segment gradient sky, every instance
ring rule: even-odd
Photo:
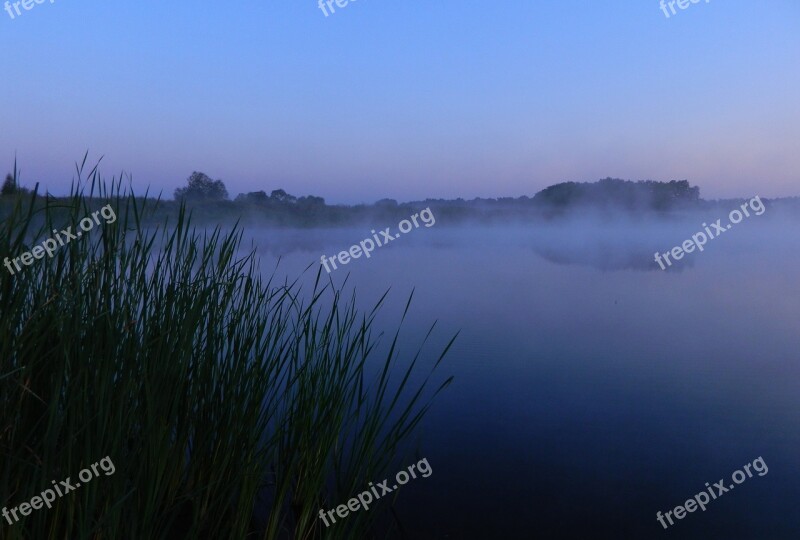
[[[103,175],[132,174],[134,188],[141,193],[147,186],[170,195],[195,169],[224,180],[232,197],[241,192],[282,188],[295,195],[316,194],[333,203],[370,202],[386,196],[397,199],[520,196],[561,181],[588,181],[610,176],[631,179],[689,179],[707,197],[800,195],[800,1],[713,0],[692,5],[667,19],[656,0],[589,2],[585,0],[422,1],[358,0],[326,18],[314,0],[285,0],[187,3],[57,0],[37,5],[13,20],[0,10],[0,46],[4,104],[0,108],[0,166],[10,169],[16,152],[26,186],[38,180],[55,194],[66,192],[76,163],[88,149],[91,161],[103,156]]]

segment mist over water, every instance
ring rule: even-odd
[[[366,308],[391,287],[387,308],[379,319],[390,329],[411,291],[415,291],[405,344],[411,348],[434,320],[439,321],[431,349],[461,330],[444,370],[456,380],[436,401],[419,432],[420,445],[409,446],[428,458],[436,473],[430,479],[403,487],[396,514],[411,538],[544,537],[654,537],[662,532],[655,513],[669,510],[761,455],[770,467],[770,475],[758,476],[671,527],[679,538],[755,537],[786,538],[800,527],[795,507],[800,491],[800,416],[800,367],[798,361],[800,239],[795,216],[776,211],[748,218],[663,271],[654,260],[654,252],[666,252],[720,217],[726,224],[727,212],[712,210],[659,219],[564,219],[540,223],[450,225],[443,219],[430,229],[421,228],[331,273],[332,282],[353,287]],[[304,279],[314,280],[321,255],[333,256],[370,235],[368,226],[337,229],[247,229],[267,273],[293,278],[309,266]]]
[[[661,539],[797,540],[800,536],[800,282],[800,69],[800,1],[656,0],[649,2],[410,2],[335,0],[238,3],[160,2],[154,10],[132,2],[0,0],[0,37],[6,106],[0,116],[0,474],[0,539],[339,540],[640,540]],[[117,472],[92,483],[83,471],[105,455]],[[80,479],[80,491],[47,499],[48,486]]]

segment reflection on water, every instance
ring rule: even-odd
[[[796,538],[800,527],[800,454],[800,367],[797,353],[800,343],[800,249],[796,224],[765,220],[744,226],[683,259],[673,271],[660,271],[652,256],[679,244],[696,230],[698,223],[591,226],[584,224],[449,229],[445,224],[411,235],[330,275],[339,283],[347,276],[366,306],[392,287],[385,323],[389,326],[413,287],[416,291],[410,322],[417,335],[438,318],[441,341],[462,330],[444,369],[457,379],[437,401],[419,432],[419,450],[437,471],[427,482],[403,486],[396,512],[410,538],[657,538],[667,533],[677,538]],[[270,272],[278,256],[284,256],[279,270],[291,275],[364,237],[364,230],[344,229],[335,231],[263,231],[253,236]],[[770,465],[770,474],[750,481],[664,532],[656,520],[656,511],[666,512],[760,455]]]

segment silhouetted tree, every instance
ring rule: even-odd
[[[282,189],[278,189],[271,192],[270,198],[271,200],[280,204],[293,204],[297,202],[297,197],[288,194]]]
[[[269,197],[264,190],[256,192],[250,192],[246,194],[241,194],[236,197],[236,201],[240,202],[244,202],[256,204],[267,204],[269,201]]]
[[[533,201],[556,209],[581,205],[609,208],[622,208],[632,210],[665,210],[681,205],[691,204],[699,201],[699,188],[690,186],[687,180],[665,182],[645,181],[635,182],[611,178],[606,178],[594,183],[582,183],[568,182],[550,186],[539,192],[534,197]]]
[[[174,196],[176,200],[211,201],[217,201],[228,200],[228,193],[224,183],[220,180],[213,180],[205,174],[200,172],[193,172],[189,178],[187,187],[176,189]]]
[[[304,196],[297,199],[297,205],[305,207],[316,207],[325,206],[325,201],[323,197],[311,196]]]

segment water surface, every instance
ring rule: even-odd
[[[416,291],[405,344],[410,354],[429,323],[439,320],[434,346],[443,344],[455,331],[462,331],[443,368],[456,382],[438,398],[414,442],[434,470],[430,478],[414,480],[401,489],[396,512],[409,538],[707,538],[766,539],[797,538],[800,531],[800,384],[800,281],[800,239],[796,222],[758,218],[709,243],[704,252],[688,255],[667,272],[653,263],[653,254],[679,244],[699,228],[697,223],[592,225],[585,223],[450,228],[445,224],[415,231],[332,274],[338,284],[348,275],[365,307],[391,287],[387,308],[379,319],[389,333],[412,289]],[[332,231],[263,231],[253,235],[267,270],[282,256],[280,271],[292,276],[324,255],[336,254],[369,235],[366,229],[343,229]],[[664,532],[655,512],[667,512],[719,480],[761,456],[770,472],[752,478]]]

